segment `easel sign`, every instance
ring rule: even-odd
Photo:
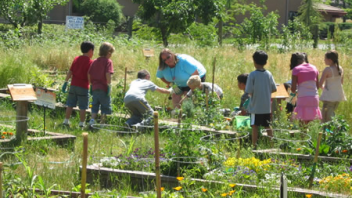
[[[154,49],[146,48],[144,49],[143,50],[143,54],[146,58],[147,59],[154,56]]]
[[[284,84],[281,84],[277,86],[277,91],[271,94],[271,98],[282,99],[288,98],[289,96],[289,95],[285,88]]]
[[[33,89],[33,86],[30,84],[9,84],[8,87],[11,97],[13,101],[33,101],[37,100],[37,97]]]
[[[52,89],[38,88],[36,88],[35,91],[37,98],[37,100],[35,102],[36,105],[43,106],[48,108],[55,109],[56,101],[56,95],[53,91]]]

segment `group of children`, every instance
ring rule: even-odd
[[[66,116],[63,125],[69,125],[69,119],[73,108],[79,103],[80,115],[80,127],[84,126],[86,109],[88,109],[89,93],[93,96],[92,109],[92,118],[88,124],[92,125],[96,123],[95,119],[100,108],[102,117],[100,122],[105,123],[106,115],[111,114],[111,100],[110,96],[111,90],[111,76],[114,72],[113,68],[113,64],[110,58],[115,49],[110,43],[105,42],[100,46],[99,53],[100,57],[92,61],[91,59],[94,52],[94,45],[89,42],[82,42],[81,49],[83,55],[75,58],[67,75],[61,91],[65,92],[67,88],[68,80],[72,78],[69,92],[67,100]],[[343,71],[338,62],[338,55],[336,51],[329,51],[325,56],[325,63],[330,66],[325,68],[320,81],[316,71],[315,66],[310,65],[305,65],[308,61],[307,57],[303,52],[292,56],[298,58],[291,58],[291,69],[293,70],[291,92],[292,95],[297,95],[297,109],[305,113],[310,113],[311,106],[299,105],[307,103],[307,96],[311,96],[315,97],[318,87],[323,88],[323,92],[320,98],[323,102],[323,122],[330,121],[340,101],[346,100],[342,89],[343,77]],[[272,75],[268,70],[264,69],[268,59],[267,53],[263,51],[256,51],[253,55],[253,62],[256,70],[248,74],[242,74],[237,77],[238,89],[245,91],[241,97],[240,110],[239,115],[250,115],[252,131],[252,143],[255,148],[258,137],[259,127],[263,127],[266,129],[268,136],[272,137],[273,135],[270,125],[271,119],[271,94],[277,90],[275,81]],[[151,124],[153,110],[146,100],[145,96],[148,90],[168,94],[172,93],[172,89],[164,89],[159,87],[150,81],[150,73],[146,70],[140,70],[137,75],[137,79],[131,82],[129,90],[126,92],[124,100],[125,106],[131,113],[131,117],[126,121],[126,127]],[[223,91],[218,85],[205,82],[201,82],[201,78],[197,75],[192,75],[187,82],[190,90],[179,103],[182,103],[185,98],[191,97],[195,89],[199,89],[208,94],[212,89],[221,100],[223,96]],[[319,112],[315,112],[315,118],[321,118]],[[309,103],[316,105],[316,99]],[[313,80],[306,79],[313,75]],[[309,68],[312,68],[313,73],[310,73]],[[299,117],[296,119],[305,120]]]

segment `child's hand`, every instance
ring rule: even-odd
[[[62,92],[65,93],[66,93],[66,91],[68,83],[66,80],[62,87]]]
[[[109,84],[108,87],[107,92],[107,96],[110,96],[111,94],[111,84]]]

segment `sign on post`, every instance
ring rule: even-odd
[[[56,94],[52,91],[54,90],[40,88],[36,88],[35,92],[37,97],[37,100],[35,102],[36,105],[47,107],[53,109],[55,109],[56,101]]]
[[[13,101],[32,101],[37,100],[36,94],[35,93],[31,84],[9,84],[8,87],[11,97]]]
[[[84,27],[84,19],[83,17],[71,16],[66,16],[66,29],[83,29]]]

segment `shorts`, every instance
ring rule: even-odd
[[[88,109],[88,102],[89,100],[88,89],[76,86],[70,86],[66,104],[69,107],[76,107],[78,102],[79,109],[82,110]]]
[[[271,115],[270,113],[268,114],[252,114],[250,115],[251,121],[251,126],[253,125],[258,126],[269,127],[271,120]]]
[[[112,112],[111,104],[111,100],[110,96],[108,96],[106,92],[102,90],[98,89],[96,90],[94,90],[92,96],[93,94],[93,99],[91,111],[93,113],[98,113],[100,108],[101,111],[101,114],[111,114]]]

